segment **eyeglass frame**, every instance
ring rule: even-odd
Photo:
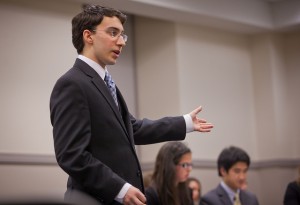
[[[180,163],[176,165],[179,166],[185,169],[192,168],[193,168],[193,163]]]
[[[126,43],[128,39],[128,37],[124,32],[124,31],[121,32],[118,28],[110,27],[108,28],[105,30],[99,30],[95,29],[91,31],[95,32],[98,31],[103,31],[107,33],[109,35],[110,35],[111,38],[115,38],[117,41],[121,36],[125,43]]]

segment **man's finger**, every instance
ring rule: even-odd
[[[196,115],[202,110],[202,106],[200,106],[194,110],[194,112]]]

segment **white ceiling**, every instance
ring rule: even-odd
[[[105,6],[110,6],[131,14],[144,16],[177,22],[207,26],[234,31],[236,32],[251,33],[275,31],[283,31],[300,28],[300,0],[73,0],[84,3],[99,4]]]

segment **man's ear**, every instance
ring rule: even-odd
[[[92,34],[93,34],[91,31],[86,29],[86,30],[83,31],[83,39],[84,43],[87,43],[92,44],[93,42],[93,38]]]
[[[223,166],[222,168],[221,166],[220,170],[221,176],[223,176],[228,173],[226,171]]]

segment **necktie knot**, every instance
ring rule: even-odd
[[[111,75],[110,75],[108,71],[106,69],[105,74],[104,81],[105,81],[110,92],[117,106],[118,106],[117,96],[116,91],[116,87]]]
[[[242,205],[240,199],[238,191],[236,194],[235,192],[234,201],[234,205]]]

